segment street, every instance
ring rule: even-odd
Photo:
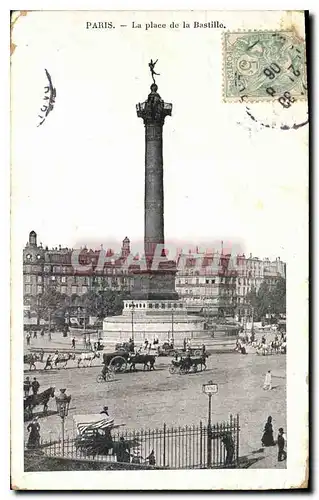
[[[157,358],[154,371],[142,371],[116,374],[115,380],[109,383],[97,383],[96,378],[101,370],[101,359],[94,360],[91,368],[76,368],[76,361],[70,361],[67,369],[38,370],[24,373],[32,378],[36,376],[41,385],[40,392],[51,386],[55,387],[57,396],[60,388],[66,388],[66,392],[72,396],[69,414],[65,422],[66,435],[72,436],[75,432],[73,421],[73,414],[99,413],[104,406],[108,405],[110,415],[115,418],[115,423],[125,423],[124,429],[161,428],[165,422],[169,426],[198,425],[201,419],[206,425],[208,409],[208,398],[202,391],[202,384],[211,380],[218,385],[218,394],[214,395],[212,401],[212,424],[228,419],[230,414],[240,416],[240,456],[249,456],[261,447],[261,437],[266,420],[269,415],[273,416],[274,436],[276,440],[278,428],[283,427],[286,431],[286,356],[282,355],[258,356],[254,354],[243,355],[233,352],[225,354],[213,354],[207,359],[207,371],[183,375],[176,374],[172,375],[167,371],[172,358]],[[39,419],[42,439],[54,439],[61,434],[61,419],[56,413]],[[262,389],[265,374],[268,370],[272,371],[273,390],[267,392]],[[55,399],[49,401],[49,413],[56,410]],[[275,456],[278,449],[274,447],[265,451]],[[38,406],[33,413],[43,409]],[[286,467],[283,462],[280,467]]]

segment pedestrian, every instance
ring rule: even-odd
[[[186,338],[184,338],[183,343],[183,351],[186,351]]]
[[[226,450],[226,454],[225,465],[231,465],[233,461],[233,458],[235,449],[235,445],[233,440],[230,434],[228,433],[224,435],[222,439],[222,443],[224,444]]]
[[[40,426],[38,422],[38,417],[35,417],[33,421],[27,426],[27,431],[30,432],[27,444],[28,449],[29,448],[38,448],[40,445]]]
[[[52,368],[52,358],[50,354],[49,354],[47,358],[46,363],[44,369],[45,371],[46,369],[46,368],[50,367],[51,370]]]
[[[75,337],[73,337],[72,340],[72,348],[75,349]]]
[[[153,448],[151,452],[145,459],[146,460],[148,460],[150,466],[154,466],[156,465],[156,461],[155,456]]]
[[[27,376],[24,382],[24,394],[25,398],[28,397],[30,390],[31,386],[31,382],[29,377]]]
[[[50,330],[49,329],[48,336],[49,341],[53,340],[52,339],[52,335]]]
[[[129,451],[128,446],[125,441],[123,436],[121,436],[117,447],[116,448],[116,452],[117,462],[127,463],[130,462],[130,455]]]
[[[100,414],[106,414],[104,415],[109,416],[108,410],[108,406],[104,406],[102,412],[101,410]]]
[[[272,388],[272,377],[271,372],[269,369],[265,376],[263,388],[265,390],[271,390]]]
[[[29,332],[27,332],[26,337],[27,344],[29,347],[30,343],[31,336]]]
[[[262,344],[266,344],[266,340],[265,335],[263,335],[261,341]]]
[[[33,395],[37,395],[38,391],[40,387],[40,385],[36,378],[34,377],[33,381],[31,385],[32,387]]]
[[[41,331],[40,335],[42,336],[40,337],[44,337],[44,330],[42,327]]]
[[[286,442],[283,427],[279,428],[277,440],[278,450],[278,460],[279,462],[287,459],[287,454],[285,450],[284,450]]]
[[[272,418],[273,417],[269,416],[265,425],[263,435],[261,440],[264,447],[273,446],[275,445],[273,434]]]
[[[37,339],[37,332],[36,329],[33,333],[33,338]]]

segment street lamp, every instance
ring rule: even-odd
[[[218,385],[214,383],[210,380],[207,384],[203,384],[202,388],[202,392],[209,396],[208,414],[207,435],[207,464],[208,468],[210,468],[212,463],[212,440],[211,417],[211,399],[213,394],[217,394],[218,392]]]
[[[55,398],[56,399],[56,403],[57,411],[61,419],[62,429],[62,456],[64,456],[64,421],[68,414],[70,401],[71,399],[71,395],[69,396],[68,397],[65,393],[66,389],[60,389],[60,395]]]
[[[129,307],[131,308],[132,319],[131,323],[132,333],[132,339],[134,343],[134,310],[136,306],[134,302],[135,301],[132,301]]]
[[[172,325],[171,323],[172,331],[172,342],[174,348],[174,310],[172,310]]]

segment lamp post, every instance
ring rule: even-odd
[[[60,395],[55,398],[56,399],[56,403],[57,411],[61,419],[62,429],[62,456],[64,456],[64,421],[68,414],[70,401],[71,399],[71,395],[69,396],[68,397],[65,393],[66,389],[60,389]]]
[[[172,311],[172,325],[171,323],[172,331],[172,342],[174,348],[174,311]]]
[[[131,323],[132,337],[133,343],[134,341],[134,310],[136,306],[133,300],[132,303],[130,305],[132,317]]]
[[[209,400],[208,409],[208,413],[207,436],[207,467],[210,468],[212,464],[212,439],[211,416],[211,399],[213,394],[217,394],[218,392],[218,385],[214,383],[210,380],[207,384],[203,384],[202,388],[202,392],[208,395]]]

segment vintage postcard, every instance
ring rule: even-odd
[[[12,341],[11,458],[12,489],[29,490],[231,490],[307,488],[308,480],[308,180],[307,15],[302,11],[108,11],[14,11],[11,20],[11,167]]]

